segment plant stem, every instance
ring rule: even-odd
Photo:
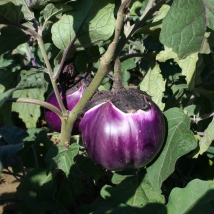
[[[195,118],[190,118],[191,122],[195,123],[200,121],[203,120],[207,119],[214,116],[214,112],[211,113],[202,115],[201,117]]]
[[[122,35],[124,36],[120,39],[115,55],[116,56],[118,56],[122,50],[124,46],[130,38],[135,32],[137,30],[150,18],[152,17],[154,12],[160,8],[166,1],[166,0],[159,1],[153,8],[152,6],[155,0],[149,0],[149,1],[146,8],[144,12],[141,16],[139,20],[133,25],[130,28],[126,35]]]
[[[53,76],[53,72],[49,61],[48,58],[44,45],[44,43],[42,37],[38,34],[34,37],[37,39],[38,43],[39,46],[43,56],[50,78],[55,94],[59,105],[63,115],[66,115],[67,113],[67,111],[61,99],[59,92],[58,87],[55,80],[54,80]]]
[[[146,54],[140,53],[132,53],[134,54],[129,54],[124,56],[120,58],[120,62],[122,62],[131,58],[138,57],[140,57],[146,59],[150,61],[153,61],[153,59]]]
[[[7,101],[12,102],[27,103],[39,105],[52,111],[58,115],[62,120],[63,117],[62,112],[56,107],[53,105],[46,102],[35,99],[29,98],[8,98]]]
[[[113,84],[112,89],[113,92],[117,92],[123,89],[124,88],[122,84],[122,79],[121,68],[121,64],[119,58],[116,58],[114,66],[114,80]]]
[[[61,137],[61,145],[65,145],[63,146],[69,145],[71,132],[73,125],[77,118],[79,113],[83,109],[86,104],[91,98],[92,97],[104,78],[108,73],[111,67],[111,64],[114,59],[115,53],[116,48],[118,43],[123,26],[124,17],[125,15],[125,11],[131,1],[132,0],[125,0],[121,5],[118,11],[115,29],[114,39],[113,40],[109,46],[105,54],[102,56],[98,70],[91,83],[86,90],[82,97],[77,104],[69,114],[68,119],[69,120],[63,120],[62,122]]]

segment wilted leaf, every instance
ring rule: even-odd
[[[214,199],[214,189],[210,182],[208,181],[204,181],[197,179],[190,181],[190,183],[184,188],[174,188],[171,192],[169,197],[169,201],[166,207],[168,212],[167,213],[179,214],[183,213],[194,214],[201,214],[210,213],[210,214],[214,212],[214,210],[210,203],[210,201]]]
[[[164,96],[163,92],[165,91],[165,82],[161,74],[161,69],[160,71],[159,65],[156,64],[153,68],[150,68],[143,80],[140,84],[140,88],[141,90],[146,92],[147,93],[151,96],[153,101],[158,105],[161,110],[163,110],[165,106],[165,105],[162,101],[163,96]]]
[[[154,189],[159,192],[162,184],[166,179],[169,176],[174,172],[175,164],[178,158],[186,154],[196,148],[197,144],[193,134],[190,130],[190,121],[188,115],[184,114],[182,110],[178,108],[171,108],[164,113],[167,120],[168,131],[167,136],[166,142],[164,146],[162,151],[153,164],[148,167],[147,170],[149,179]]]
[[[13,103],[12,106],[12,111],[16,112],[19,114],[19,118],[21,118],[25,124],[27,128],[36,127],[36,124],[41,114],[40,106],[38,105],[31,104],[25,103]],[[44,95],[45,91],[40,89],[24,89],[22,90],[18,90],[13,93],[13,97],[16,98],[31,98],[39,100],[44,101]]]
[[[77,8],[68,15],[64,14],[60,20],[54,24],[51,31],[52,33],[52,39],[54,43],[59,49],[64,50],[66,49],[69,43],[74,37],[83,20],[86,15],[87,17],[82,27],[78,38],[75,43],[75,47],[83,47],[85,48],[90,46],[101,41],[104,41],[110,38],[113,33],[114,29],[115,19],[113,15],[114,5],[114,0],[107,1],[109,2],[104,1],[94,0],[82,0],[78,1]]]

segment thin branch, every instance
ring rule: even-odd
[[[195,118],[190,118],[191,122],[196,123],[202,120],[204,120],[214,116],[214,112],[211,113],[202,115],[201,117]]]
[[[46,102],[35,99],[29,98],[8,98],[7,101],[10,102],[26,103],[32,104],[39,105],[52,111],[55,113],[62,119],[63,117],[62,113],[58,108],[53,105]]]
[[[159,10],[159,9],[166,1],[167,0],[163,0],[159,1],[153,8],[152,6],[154,2],[154,0],[149,0],[149,1],[145,10],[138,21],[136,21],[136,23],[132,25],[126,35],[123,35],[123,36],[120,41],[118,45],[117,50],[115,54],[115,56],[118,56],[122,50],[124,46],[130,38],[135,32],[137,30],[150,18],[152,17],[155,11]]]
[[[122,62],[131,58],[140,57],[146,59],[150,61],[152,60],[153,62],[153,59],[146,54],[140,53],[132,53],[134,54],[129,54],[124,56],[120,58],[121,63]]]
[[[63,54],[60,64],[60,66],[56,74],[53,78],[54,80],[58,79],[59,76],[61,72],[65,61],[68,53],[70,49],[73,45],[77,38],[87,17],[87,15],[86,15],[80,25],[77,31],[75,36],[74,37],[70,42]]]

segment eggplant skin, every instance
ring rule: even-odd
[[[92,108],[86,112],[79,124],[79,129],[82,135],[83,143],[90,158],[96,163],[109,170],[116,171],[131,168],[139,168],[144,166],[151,162],[161,149],[162,148],[165,136],[165,123],[163,115],[159,108],[154,102],[150,101],[150,107],[149,111],[139,110],[133,113],[124,113],[113,105],[109,100]]]
[[[84,92],[84,88],[82,85],[78,90],[73,93],[62,96],[61,99],[63,102],[67,110],[72,110],[80,99],[81,99],[82,95]],[[61,130],[61,120],[58,115],[51,111],[47,109],[45,109],[44,115],[46,121],[50,127],[52,129],[57,132],[60,132]],[[57,101],[54,91],[52,91],[47,98],[46,102],[50,103],[51,104],[60,109],[60,107]],[[80,132],[77,130],[78,124],[74,124],[73,134],[77,134]],[[75,122],[78,123],[79,119]]]

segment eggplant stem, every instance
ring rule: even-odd
[[[116,58],[114,64],[114,80],[113,84],[112,89],[113,92],[117,92],[123,90],[124,88],[122,82],[121,66],[120,59],[118,58]]]

